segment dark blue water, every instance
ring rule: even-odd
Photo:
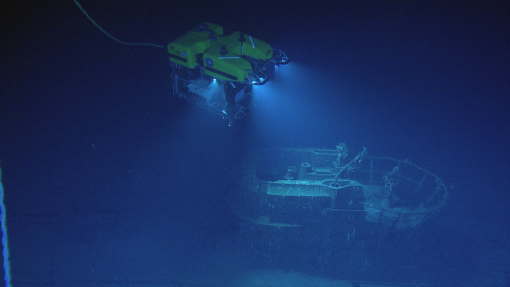
[[[262,147],[311,147],[332,148],[344,141],[355,151],[367,146],[371,154],[406,159],[433,171],[452,188],[448,207],[424,227],[414,255],[402,254],[397,257],[421,269],[408,279],[401,268],[380,268],[380,272],[367,278],[406,282],[460,283],[456,286],[505,286],[509,284],[508,251],[509,182],[510,82],[509,26],[503,4],[463,1],[453,3],[409,1],[350,1],[340,4],[326,4],[315,1],[298,4],[291,1],[224,2],[132,1],[125,3],[110,1],[82,1],[82,5],[101,27],[119,39],[130,42],[148,42],[163,46],[204,20],[223,25],[226,33],[240,30],[285,51],[293,62],[276,69],[273,79],[256,90],[261,101],[247,118],[233,128],[220,118],[171,96],[170,70],[165,49],[122,45],[106,37],[85,17],[72,0],[29,5],[18,3],[3,25],[0,118],[0,152],[11,236],[13,278],[18,282],[50,284],[75,280],[91,281],[114,277],[137,281],[156,272],[170,282],[176,273],[194,276],[184,265],[200,273],[208,268],[199,260],[214,250],[243,245],[236,233],[239,224],[223,199],[231,181],[232,166],[244,152]],[[222,263],[248,269],[265,267],[264,262],[246,255],[241,261],[225,254]],[[88,260],[71,248],[60,256],[61,246],[104,246],[112,255],[97,247]],[[77,275],[67,267],[72,264],[84,272]],[[167,266],[158,273],[153,266]],[[122,266],[108,271],[104,266]],[[122,238],[133,238],[125,244]],[[287,262],[283,268],[293,269]]]

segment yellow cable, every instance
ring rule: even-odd
[[[161,48],[165,48],[164,46],[148,43],[131,43],[120,40],[111,35],[99,26],[88,14],[83,8],[78,0],[73,0],[76,4],[89,20],[102,32],[110,38],[117,42],[121,44],[128,45],[132,45],[151,46]]]

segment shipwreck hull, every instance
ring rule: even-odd
[[[364,151],[348,163],[340,150],[283,148],[257,151],[244,157],[236,169],[239,188],[230,200],[233,212],[242,219],[241,230],[253,251],[270,261],[289,259],[307,262],[323,270],[329,266],[336,269],[348,267],[359,270],[368,268],[365,256],[369,246],[389,234],[413,228],[425,220],[444,205],[447,197],[447,190],[441,180],[431,173],[407,161],[376,157],[367,157]]]

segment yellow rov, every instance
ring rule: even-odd
[[[223,35],[223,27],[212,23],[204,22],[194,29],[186,33],[167,45],[172,70],[173,94],[183,98],[192,103],[222,115],[229,120],[229,124],[244,117],[251,104],[249,94],[251,85],[263,85],[268,81],[267,70],[276,66],[288,64],[290,60],[281,50],[275,49],[268,44],[254,37],[237,31],[227,35]]]

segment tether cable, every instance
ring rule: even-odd
[[[84,9],[81,4],[78,0],[73,0],[80,9],[85,15],[99,30],[110,38],[117,42],[121,44],[134,46],[138,45],[139,46],[151,46],[159,48],[165,48],[164,46],[150,43],[132,43],[123,41],[118,39],[107,32],[94,21]]]

